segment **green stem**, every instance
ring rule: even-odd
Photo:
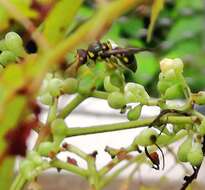
[[[63,169],[76,174],[82,177],[86,178],[88,177],[88,173],[87,170],[84,169],[79,167],[72,164],[67,163],[59,160],[54,160],[50,162],[50,164],[51,166],[56,168]]]
[[[103,99],[107,99],[107,98],[109,94],[109,93],[101,91],[95,91],[90,95],[93,97]]]
[[[145,153],[141,153],[131,160],[126,164],[117,170],[112,174],[109,176],[105,177],[102,181],[100,185],[101,188],[107,185],[108,184],[124,170],[132,164],[136,162],[142,163],[143,159],[145,163],[145,159],[146,161]],[[176,134],[174,138],[171,140],[169,144],[171,144],[183,138],[187,135],[187,131],[185,130],[181,130],[180,132]],[[100,174],[103,174],[103,176],[110,170],[105,170],[105,167],[104,167],[100,170]],[[156,150],[156,148],[155,146],[152,146],[149,148],[149,152],[152,152]],[[116,164],[121,163],[119,162],[123,160],[117,161],[117,159],[116,158],[116,162],[115,167],[116,165]]]
[[[26,181],[24,177],[20,174],[18,174],[15,179],[10,189],[11,190],[21,190],[24,185]]]
[[[60,118],[65,118],[78,106],[81,102],[87,98],[88,97],[78,94],[61,110],[58,116]]]
[[[51,106],[48,114],[47,121],[48,124],[52,122],[52,121],[56,119],[57,113],[58,98],[55,98],[54,101],[53,105]]]
[[[96,161],[94,157],[93,156],[89,156],[88,159],[88,163],[87,161],[88,165],[89,177],[89,181],[91,188],[95,188],[93,189],[98,190],[102,189],[100,187],[100,180],[99,175],[96,168],[96,164],[95,160]]]
[[[100,187],[102,188],[104,187],[112,181],[113,181],[113,179],[119,175],[122,171],[126,169],[131,165],[136,162],[138,162],[143,159],[144,159],[144,154],[141,154],[139,155],[128,162],[123,166],[117,170],[112,174],[111,175],[104,178],[101,182]]]
[[[88,155],[77,147],[73,145],[69,144],[65,145],[68,146],[64,149],[67,151],[74,153],[83,159],[86,160],[88,159],[87,156]]]
[[[123,122],[111,124],[98,125],[87,127],[80,127],[68,128],[67,131],[67,137],[76,136],[77,136],[100,133],[116,131],[128,129],[137,128],[141,127],[148,126],[154,121],[155,117],[151,117],[153,118],[140,119],[135,121]],[[194,122],[195,121],[197,117],[193,116],[168,116],[166,117],[162,117],[161,120],[162,123],[182,124],[186,123],[190,124]]]

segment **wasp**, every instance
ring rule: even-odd
[[[133,71],[131,72],[136,72],[137,68],[137,61],[135,57],[136,53],[149,50],[148,48],[123,48],[119,46],[118,46],[114,43],[109,42],[111,41],[103,42],[97,41],[90,44],[87,49],[78,49],[77,52],[77,61],[75,65],[74,64],[75,68],[79,67],[81,65],[86,64],[88,60],[91,60],[95,62],[98,60],[104,60],[107,62],[112,63],[115,65],[124,67],[124,68]]]

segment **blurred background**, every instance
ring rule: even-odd
[[[141,6],[129,12],[117,20],[103,38],[102,41],[112,40],[121,47],[145,47],[153,49],[149,52],[144,52],[136,54],[138,65],[138,69],[134,77],[136,82],[144,85],[146,89],[153,97],[157,96],[156,84],[158,79],[159,71],[159,61],[165,57],[173,58],[180,57],[184,62],[185,66],[184,75],[193,92],[205,89],[205,23],[205,1],[201,0],[166,0],[164,8],[161,12],[154,29],[153,36],[149,44],[146,39],[148,27],[150,22],[151,9],[149,5],[145,6]],[[131,143],[139,130],[134,129],[125,131],[69,138],[68,142],[80,147],[87,152],[92,152],[96,149],[99,153],[97,158],[98,168],[104,165],[111,159],[104,151],[105,146],[109,145],[115,148],[125,147]],[[126,116],[110,108],[105,101],[93,99],[89,99],[77,108],[70,117],[66,119],[68,126],[73,127],[85,127],[90,125],[101,124],[124,121],[126,120]],[[147,181],[150,183],[156,182],[156,190],[161,185],[165,183],[164,189],[168,189],[167,184],[174,190],[177,184],[182,184],[185,171],[192,169],[188,166],[176,165],[176,161],[170,151],[176,146],[172,146],[169,151],[165,152],[166,156],[166,166],[164,171],[156,171],[146,166],[141,167],[135,177],[133,189],[137,189],[138,185]],[[59,189],[81,189],[87,185],[84,182],[73,177],[63,176],[52,178],[56,171],[53,170],[49,172],[50,176],[46,175],[42,175],[41,182],[46,190]],[[35,46],[21,26],[15,22],[4,10],[0,5],[0,28],[2,36],[9,30],[14,30],[21,34],[24,39],[26,47],[28,51],[35,49]],[[80,25],[88,20],[95,12],[98,6],[99,0],[84,0],[84,4],[80,9],[72,25],[67,32],[68,35],[75,31]],[[26,14],[38,24],[39,20],[35,19],[37,11],[43,19],[49,11],[49,7],[55,0],[44,0],[32,5],[35,11],[28,10]],[[159,111],[156,107],[144,107],[142,117],[158,115]],[[205,169],[203,166],[198,179],[199,183],[204,183]],[[59,109],[63,108],[64,102],[68,101],[70,97],[61,97],[61,105],[59,105]],[[121,189],[122,181],[116,181],[117,185],[113,183],[114,187],[109,189]],[[27,11],[28,1],[22,0],[21,8]],[[44,107],[44,111],[41,117],[41,121],[45,121],[48,107]],[[126,172],[121,175],[124,180],[133,168],[129,168]],[[34,141],[36,137],[34,133],[29,143],[31,149]],[[60,154],[60,158],[65,160],[68,155]],[[81,163],[76,156],[76,158],[80,165],[84,166],[85,163]],[[65,184],[73,183],[70,188]],[[198,108],[203,112],[203,107]],[[68,55],[68,61],[70,61],[70,55]],[[195,188],[200,190],[200,187]]]
[[[189,1],[185,0],[166,0],[165,6],[158,19],[153,32],[153,36],[149,44],[146,39],[150,18],[151,10],[150,6],[141,6],[123,16],[114,23],[102,40],[103,41],[111,40],[120,46],[125,47],[143,47],[152,48],[151,52],[144,52],[136,54],[138,65],[138,69],[135,75],[136,82],[144,85],[147,91],[154,97],[158,95],[156,85],[158,80],[159,70],[159,61],[165,57],[173,58],[180,57],[184,62],[185,66],[184,75],[193,92],[205,89],[205,60],[205,26],[204,22],[205,18],[205,2],[202,0]],[[187,165],[177,165],[175,157],[171,154],[171,150],[175,149],[176,145],[173,145],[169,151],[164,150],[166,162],[165,170],[157,171],[147,166],[142,166],[136,174],[130,189],[138,189],[140,184],[146,184],[144,189],[149,189],[149,184],[154,184],[154,189],[179,189],[182,183],[185,172],[191,173],[191,167]],[[104,152],[105,145],[109,145],[115,148],[119,148],[128,146],[140,130],[133,129],[124,131],[70,138],[67,142],[82,148],[86,152],[98,151],[97,162],[99,168],[105,165],[110,159],[109,155]],[[77,108],[70,117],[66,119],[68,126],[73,127],[85,127],[91,125],[126,121],[126,116],[110,108],[105,101],[94,99],[89,99]],[[70,189],[78,189],[85,188],[86,184],[81,180],[75,177],[65,175],[64,177],[55,175],[56,171],[52,170],[49,177],[45,175],[40,179],[45,188],[50,190],[58,188],[69,189],[65,184],[73,183]],[[69,34],[75,31],[78,27],[92,16],[97,8],[99,2],[92,0],[85,0],[74,22],[68,32]],[[107,189],[125,189],[124,181],[133,169],[132,166],[120,175],[121,179],[114,181]],[[154,116],[160,112],[158,108],[144,106],[142,113],[142,117]],[[205,174],[205,165],[199,173],[198,182],[203,185]],[[70,97],[62,97],[59,109],[63,108],[64,102],[68,101]],[[68,155],[76,159],[79,165],[85,166],[85,163],[81,162],[75,155],[70,154]],[[60,154],[59,157],[65,161],[68,154]],[[42,121],[46,119],[47,107],[42,115]],[[52,180],[56,180],[60,182],[53,185]],[[196,186],[195,189],[204,189],[204,187]],[[199,107],[200,111],[204,111],[203,107]]]

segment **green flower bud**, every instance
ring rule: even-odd
[[[52,133],[54,136],[62,137],[64,138],[67,132],[67,126],[64,120],[62,119],[57,119],[55,120],[51,123],[51,127]]]
[[[112,93],[108,95],[108,100],[107,98],[108,103],[111,108],[118,109],[122,108],[126,105],[126,101],[124,95],[120,92],[112,92]]]
[[[0,55],[0,64],[2,64],[4,66],[8,65],[7,64],[15,62],[17,59],[17,58],[13,52],[9,51],[3,51]]]
[[[118,87],[113,85],[110,80],[110,76],[106,76],[104,80],[104,89],[108,92],[113,92],[118,91],[119,93],[120,89]]]
[[[79,81],[78,92],[83,95],[89,95],[91,93],[95,86],[95,79],[93,75],[90,75],[86,76]]]
[[[175,85],[174,85],[168,88],[165,92],[164,96],[165,98],[170,100],[184,97],[184,95],[183,91],[181,87],[181,85],[177,84]]]
[[[85,64],[81,66],[80,66],[77,73],[77,76],[79,80],[85,78],[87,76],[89,76],[93,74],[91,69]]]
[[[199,127],[198,126],[198,131],[200,135],[204,136],[205,134],[205,119],[203,119]]]
[[[37,166],[41,165],[43,161],[41,157],[37,152],[33,151],[31,151],[30,153],[29,151],[28,158],[31,162],[32,161],[35,165],[36,166]]]
[[[42,142],[39,146],[37,150],[38,153],[42,156],[48,157],[46,156],[50,155],[48,154],[54,151],[55,147],[54,143],[50,142]]]
[[[0,41],[0,51],[3,51],[7,50],[6,43],[5,45],[5,40],[3,39],[1,40]]]
[[[39,101],[43,104],[48,105],[52,105],[53,103],[53,97],[49,94],[51,93],[45,93],[47,94],[43,94],[39,97]]]
[[[77,92],[78,88],[78,80],[74,78],[68,78],[64,80],[62,86],[62,91],[65,93],[69,94],[73,94]]]
[[[158,135],[156,131],[155,130],[150,128],[147,128],[145,129],[134,139],[133,144],[137,145],[146,146],[152,145],[156,142],[157,138],[157,134]]]
[[[164,78],[163,76],[163,80],[170,81],[176,80],[177,79],[175,70],[173,69],[171,69],[169,70],[164,73],[163,74]]]
[[[188,153],[189,153],[192,146],[192,136],[188,136],[186,140],[181,144],[178,150],[177,155],[178,159],[182,162],[187,162],[188,160]]]
[[[159,136],[158,137],[156,143],[156,144],[161,145],[165,145],[169,144],[169,143],[172,138],[172,137],[166,134],[163,133]]]
[[[20,164],[20,172],[24,178],[29,179],[33,178],[32,177],[31,172],[35,169],[35,165],[32,161],[28,160],[23,160]]]
[[[203,160],[203,156],[202,145],[199,143],[194,143],[191,149],[188,154],[187,159],[190,163],[192,166],[200,166]]]
[[[134,83],[127,83],[125,86],[124,91],[127,104],[128,103],[135,102],[139,102],[144,103],[148,101],[149,97],[149,96],[142,85]]]
[[[63,83],[64,82],[60,79],[54,78],[50,80],[48,84],[48,89],[50,94],[54,97],[56,97],[60,95],[60,90]]]
[[[127,114],[127,116],[128,120],[133,121],[133,120],[137,120],[140,116],[141,115],[142,105],[140,104],[134,107],[134,108],[129,110]]]
[[[164,73],[172,69],[173,69],[178,72],[183,72],[183,64],[182,60],[178,58],[174,59],[172,59],[164,58],[164,59],[160,61],[160,68],[163,73]]]
[[[5,39],[5,44],[7,49],[11,51],[17,56],[22,56],[24,52],[23,43],[22,39],[21,38],[17,33],[13,32],[10,32],[6,34]]]
[[[115,71],[115,72],[110,75],[110,80],[111,84],[112,84],[117,87],[119,88],[123,88],[124,87],[124,83],[125,79],[123,74],[118,70]]]
[[[166,90],[170,87],[170,82],[164,81],[159,81],[157,85],[157,88],[160,93],[160,94],[164,94]]]
[[[201,91],[196,94],[193,94],[192,97],[193,100],[196,104],[201,105],[205,105],[205,91]]]

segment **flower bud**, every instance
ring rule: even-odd
[[[162,133],[163,134],[160,134],[157,138],[156,144],[161,145],[165,145],[169,144],[169,143],[172,138],[172,137],[166,134]]]
[[[62,80],[57,78],[54,78],[50,80],[48,84],[48,88],[49,92],[52,96],[56,97],[60,95],[60,89],[63,83],[63,81]]]
[[[131,82],[126,84],[124,90],[126,101],[127,103],[136,102],[140,102],[144,103],[148,101],[149,97],[148,93],[145,90],[143,86],[139,84],[133,83],[132,84]]]
[[[194,143],[188,154],[187,159],[190,163],[192,166],[200,166],[203,160],[203,156],[202,145],[199,143]]]
[[[31,179],[32,178],[31,173],[35,168],[35,165],[32,161],[28,160],[23,160],[20,164],[20,172],[24,178],[29,179]]]
[[[64,80],[61,87],[63,92],[67,94],[73,94],[77,92],[78,86],[78,80],[74,78],[68,78]]]
[[[39,101],[43,104],[48,105],[52,105],[53,101],[53,97],[49,94],[51,93],[44,93],[46,94],[42,94],[39,98]]]
[[[89,95],[93,89],[95,85],[95,78],[91,75],[87,75],[89,76],[86,76],[79,81],[78,90],[79,93],[83,95]]]
[[[55,147],[54,143],[50,142],[42,142],[39,146],[37,150],[38,153],[42,156],[43,156],[47,157],[49,154],[50,153],[55,149]]]
[[[37,152],[33,151],[31,151],[30,153],[29,151],[28,158],[31,162],[32,161],[35,165],[36,166],[37,166],[41,165],[43,161],[41,157]]]
[[[160,68],[162,72],[163,73],[164,73],[172,69],[173,69],[178,72],[183,72],[183,64],[182,60],[178,58],[174,59],[164,58],[165,59],[161,60],[160,64]]]
[[[175,85],[174,85],[168,88],[165,92],[164,96],[165,98],[170,100],[174,99],[181,98],[185,95],[184,94],[182,90],[181,85],[177,84]]]
[[[157,85],[157,88],[160,93],[160,94],[164,94],[166,90],[170,87],[170,82],[164,81],[159,81]]]
[[[117,86],[113,85],[110,80],[110,76],[106,76],[104,80],[104,89],[108,92],[113,92],[118,91],[119,93],[120,90]]]
[[[137,120],[140,116],[141,115],[142,105],[140,104],[134,107],[134,108],[129,110],[127,114],[127,116],[128,120],[133,121],[133,120]]]
[[[112,93],[108,95],[108,99],[107,100],[110,107],[115,109],[119,109],[123,108],[126,104],[126,101],[124,95],[120,92],[112,92]]]
[[[17,33],[13,32],[10,32],[6,34],[5,39],[5,43],[7,50],[11,51],[17,56],[22,56],[23,52],[24,54],[23,42],[21,38]]]
[[[198,128],[199,134],[203,136],[205,135],[205,120],[204,118]]]
[[[193,101],[197,104],[200,105],[204,105],[205,103],[205,91],[201,91],[196,94],[193,94],[192,97]]]
[[[178,159],[182,162],[187,162],[188,157],[188,153],[189,153],[192,146],[192,136],[188,136],[186,140],[181,144],[178,150],[177,155]]]
[[[16,55],[12,52],[10,51],[3,51],[0,55],[0,64],[2,64],[4,66],[8,65],[7,64],[15,62],[17,59]]]
[[[66,135],[67,131],[67,126],[64,120],[62,119],[57,119],[55,120],[51,123],[51,127],[52,133],[54,136],[58,136],[63,137]]]
[[[155,130],[150,128],[147,128],[145,129],[134,139],[133,144],[137,145],[146,146],[152,145],[156,142],[157,138],[157,134],[158,135],[156,131]]]

